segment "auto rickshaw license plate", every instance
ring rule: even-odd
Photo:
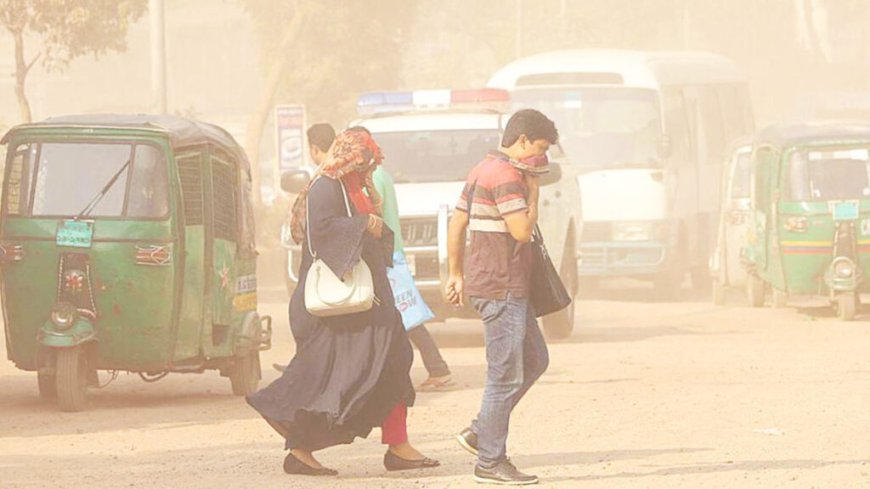
[[[56,245],[61,246],[83,248],[90,248],[92,245],[93,231],[93,222],[89,222],[72,220],[66,220],[59,223],[56,236]]]
[[[859,217],[859,201],[843,201],[841,202],[832,202],[830,205],[834,221],[840,221],[857,220]]]

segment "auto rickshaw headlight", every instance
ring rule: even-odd
[[[845,258],[839,258],[834,261],[833,265],[834,275],[838,278],[842,279],[846,279],[850,278],[854,275],[855,271],[855,266],[851,259]]]
[[[61,302],[54,306],[51,313],[51,320],[58,330],[68,330],[74,325],[77,318],[77,312],[75,306],[66,302]]]

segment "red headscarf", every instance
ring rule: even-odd
[[[364,131],[348,130],[338,135],[330,148],[325,161],[317,173],[321,175],[342,181],[350,199],[358,214],[373,214],[382,215],[381,198],[374,187],[372,174],[383,159],[383,154],[371,135]],[[305,236],[305,215],[307,207],[307,195],[314,180],[300,193],[293,206],[291,226],[292,237],[297,243],[301,243]]]

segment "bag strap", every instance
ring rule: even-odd
[[[310,203],[310,192],[306,197],[306,238],[309,254],[313,257],[317,258],[312,247],[312,243],[310,231],[310,219],[309,215]],[[342,194],[348,218],[349,217],[353,217],[346,189],[340,178],[337,178],[342,190]],[[315,181],[321,177],[321,175],[316,175],[311,185],[313,187]]]

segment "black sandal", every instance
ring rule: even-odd
[[[334,476],[338,475],[338,471],[324,467],[320,468],[315,468],[308,465],[296,458],[291,452],[286,457],[283,464],[283,468],[286,473],[292,475],[319,476]]]
[[[431,468],[440,466],[440,462],[436,460],[428,458],[425,458],[417,460],[410,460],[400,457],[388,449],[384,457],[384,465],[387,471],[396,471]]]

